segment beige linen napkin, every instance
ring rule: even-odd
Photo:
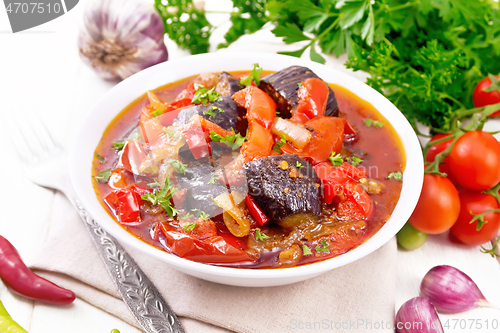
[[[131,249],[127,249],[148,276],[153,281],[173,310],[180,318],[187,332],[248,332],[273,333],[302,331],[311,332],[329,331],[334,332],[390,332],[394,316],[396,268],[396,243],[393,238],[389,243],[367,257],[309,280],[287,286],[263,288],[247,288],[227,286],[201,280],[176,271],[164,263]],[[56,194],[48,235],[43,241],[43,245],[32,262],[32,266],[42,275],[63,286],[73,290],[79,298],[120,318],[134,326],[139,327],[120,297],[80,219],[70,204],[61,194]],[[273,52],[298,49],[298,45],[288,46],[271,34],[267,28],[255,34],[244,36],[229,48],[235,51],[264,51]],[[345,59],[339,60],[326,56],[328,66],[347,71],[342,65]],[[182,56],[171,52],[171,58]],[[356,72],[357,77],[363,79],[364,75]]]
[[[158,288],[174,311],[180,318],[187,332],[251,332],[274,333],[296,331],[310,327],[322,327],[305,331],[366,332],[372,327],[385,326],[379,332],[389,332],[388,323],[392,323],[394,314],[396,245],[394,239],[382,248],[368,256],[349,265],[336,269],[316,278],[286,286],[262,288],[247,288],[227,286],[201,280],[176,271],[164,263],[133,250],[126,248],[148,276]],[[49,233],[42,247],[32,262],[32,266],[41,275],[75,292],[78,297],[138,327],[137,323],[121,299],[80,219],[67,200],[60,194],[56,194]]]

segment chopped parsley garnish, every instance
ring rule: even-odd
[[[210,137],[213,142],[218,142],[225,143],[230,149],[235,150],[242,146],[246,139],[246,137],[242,137],[240,133],[226,135],[225,137],[220,135],[213,131],[211,131],[210,136]]]
[[[251,85],[252,81],[253,80],[257,86],[260,84],[260,76],[262,73],[263,69],[261,68],[260,67],[258,63],[255,63],[253,68],[251,72],[250,72],[248,76],[244,77],[240,80],[240,84],[247,86]]]
[[[122,141],[118,141],[112,142],[113,148],[114,149],[118,151],[122,150],[123,149],[125,144],[126,144],[126,140]]]
[[[190,223],[184,226],[184,230],[187,232],[191,232],[196,226],[198,224],[194,223]]]
[[[307,245],[302,245],[303,253],[304,256],[308,255],[312,255],[312,251],[310,249]]]
[[[264,239],[271,238],[265,234],[262,232],[261,232],[259,228],[256,228],[255,231],[255,239],[259,241],[263,241]]]
[[[159,116],[163,113],[161,110],[153,110],[152,113],[153,117],[155,117],[155,118]]]
[[[204,220],[205,219],[207,219],[210,215],[199,209],[192,209],[193,212],[195,212],[197,217]]]
[[[160,204],[165,210],[170,217],[174,217],[178,214],[178,210],[172,205],[170,201],[173,195],[177,190],[170,182],[168,175],[165,181],[165,185],[163,189],[159,191],[155,190],[151,193],[147,193],[140,197],[144,200],[149,202],[154,205]]]
[[[159,183],[158,182],[155,178],[154,181],[155,182],[149,183],[146,185],[150,187],[152,188],[155,187],[161,187],[161,184]]]
[[[167,136],[172,139],[176,137],[177,135],[176,133],[166,130],[168,129],[164,127],[163,129]]]
[[[391,179],[393,178],[397,180],[402,180],[402,173],[399,171],[395,172],[391,172],[387,177],[387,179]]]
[[[300,168],[305,167],[298,161],[297,160],[296,165],[299,169]]]
[[[213,117],[214,118],[218,115],[212,110],[214,109],[210,108],[203,112],[205,114],[203,115],[208,115]]]
[[[109,169],[98,173],[98,175],[93,177],[97,180],[97,181],[105,183],[106,182],[108,182],[112,172],[112,169]]]
[[[302,86],[302,82],[298,82],[297,84],[300,88]]]
[[[374,127],[378,128],[382,128],[384,125],[385,124],[381,121],[374,121],[373,119],[369,118],[367,118],[364,123],[367,127],[371,127],[372,123]]]
[[[286,145],[286,136],[287,135],[283,134],[280,136],[280,140],[276,142],[277,143],[273,146],[273,150],[281,154],[280,146],[281,148],[285,143]]]
[[[209,184],[215,184],[215,181],[219,179],[219,175],[215,173],[212,173],[211,178],[208,183]]]
[[[188,212],[189,213],[187,213],[182,217],[179,218],[179,220],[183,220],[187,219],[192,218],[195,216],[193,215],[192,214]]]
[[[106,159],[98,154],[96,154],[96,158],[100,161],[101,164],[104,164],[106,161]]]
[[[135,140],[140,141],[141,140],[141,136],[139,132],[137,132],[135,138]]]
[[[320,243],[322,244],[320,245],[319,243],[315,248],[316,252],[321,252],[325,253],[327,252],[329,253],[330,251],[328,247],[328,245],[325,239],[322,239]]]
[[[349,157],[346,159],[351,165],[356,166],[362,162],[363,162],[363,159],[355,155],[351,155],[353,156]]]
[[[334,153],[336,152],[332,152],[329,158],[330,162],[335,166],[339,166],[343,164],[344,162],[344,160],[341,154],[340,153],[336,154]]]
[[[194,84],[196,91],[191,102],[193,104],[206,104],[214,102],[221,99],[219,95],[214,89],[215,88],[210,89],[210,90],[199,84]]]
[[[187,164],[184,164],[178,160],[176,160],[170,159],[172,160],[167,160],[166,163],[170,164],[178,174],[179,173],[185,174],[185,171],[187,167]]]

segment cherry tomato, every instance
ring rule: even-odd
[[[416,229],[429,234],[440,234],[450,229],[457,219],[460,211],[460,201],[458,193],[452,182],[447,178],[435,175],[426,174],[424,177],[423,188],[417,205],[409,220],[409,221]]]
[[[400,247],[406,250],[411,251],[419,248],[426,242],[427,238],[427,234],[416,229],[409,223],[406,223],[403,227],[397,234],[397,242]]]
[[[428,149],[425,158],[425,162],[432,162],[435,160],[435,156],[445,150],[450,146],[454,139],[451,139],[435,144]],[[442,162],[439,167],[439,172],[446,173],[448,178],[453,182],[454,181],[449,164],[450,157],[446,157]],[[432,137],[430,141],[434,141],[445,138],[451,134],[437,134]]]
[[[456,141],[449,156],[449,164],[452,172],[458,183],[467,188],[472,190],[481,191],[491,188],[500,182],[500,144],[490,133],[479,131],[473,131],[464,134]]]
[[[482,107],[488,105],[495,104],[500,102],[500,92],[497,90],[488,91],[484,91],[484,89],[492,85],[492,82],[489,77],[485,77],[477,84],[474,90],[473,95],[473,102],[476,107]],[[500,116],[500,109],[494,113],[489,116],[491,117],[496,117]],[[499,77],[498,75],[494,76],[498,79]]]
[[[470,223],[473,218],[471,214],[475,215],[483,213],[488,210],[493,209],[499,209],[500,205],[494,196],[468,190],[463,190],[460,194],[461,209],[458,219],[451,229],[451,234],[457,239],[463,243],[470,245],[480,245],[485,243],[496,237],[500,228],[500,213],[496,212],[491,212],[484,215],[484,220],[486,223],[482,224],[480,230],[477,230],[477,222]]]

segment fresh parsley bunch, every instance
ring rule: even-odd
[[[232,26],[225,36],[226,41],[217,47],[225,47],[244,34],[256,32],[268,21],[276,25],[272,32],[288,44],[307,42],[295,51],[281,53],[299,57],[308,49],[311,60],[324,63],[325,59],[318,53],[318,47],[325,54],[342,55],[345,51],[349,59],[346,66],[369,73],[367,83],[387,96],[412,121],[417,120],[438,130],[450,130],[451,120],[457,111],[472,107],[471,97],[475,84],[489,73],[500,73],[500,17],[498,2],[491,0],[262,0],[233,0],[234,9],[230,14]],[[191,0],[156,0],[156,6],[166,22],[166,33],[182,47],[190,49],[192,53],[208,52],[208,37],[215,28],[207,22],[204,11],[194,8]]]

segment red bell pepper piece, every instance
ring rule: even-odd
[[[293,114],[291,120],[296,122],[303,123],[320,116],[324,116],[326,108],[329,91],[328,85],[323,80],[316,78],[310,78],[303,81],[301,86],[298,90],[297,95],[299,99],[299,103],[297,108]]]
[[[251,85],[249,85],[244,89],[237,92],[232,97],[238,105],[247,109],[247,118],[249,122],[256,121],[267,129],[270,129],[274,118],[276,117],[276,105],[272,98],[263,91],[256,87]]]
[[[161,224],[160,227],[166,239],[166,244],[169,250],[180,257],[206,263],[224,263],[231,262],[254,261],[244,250],[237,248],[229,243],[221,236],[217,235],[204,240],[200,240],[188,234],[173,230],[169,230],[165,224]]]
[[[253,218],[262,226],[268,222],[269,222],[269,219],[254,200],[248,193],[245,198],[245,202],[248,209]]]
[[[116,168],[124,169],[129,171],[137,175],[141,174],[139,167],[146,157],[146,153],[140,142],[136,140],[128,140],[125,144],[123,148]]]
[[[183,131],[183,135],[195,159],[197,159],[212,155],[211,154],[211,149],[205,137],[205,134],[201,126],[195,123],[191,123],[190,125],[186,127]]]
[[[139,225],[141,221],[140,216],[140,204],[141,200],[140,195],[131,187],[133,186],[138,187],[134,184],[134,185],[111,192],[104,200],[114,213],[120,223],[127,226],[135,226]]]
[[[256,121],[250,121],[248,129],[247,141],[242,145],[241,151],[246,160],[248,161],[267,156],[269,156],[272,150],[273,144],[274,143],[272,135],[270,131]]]

